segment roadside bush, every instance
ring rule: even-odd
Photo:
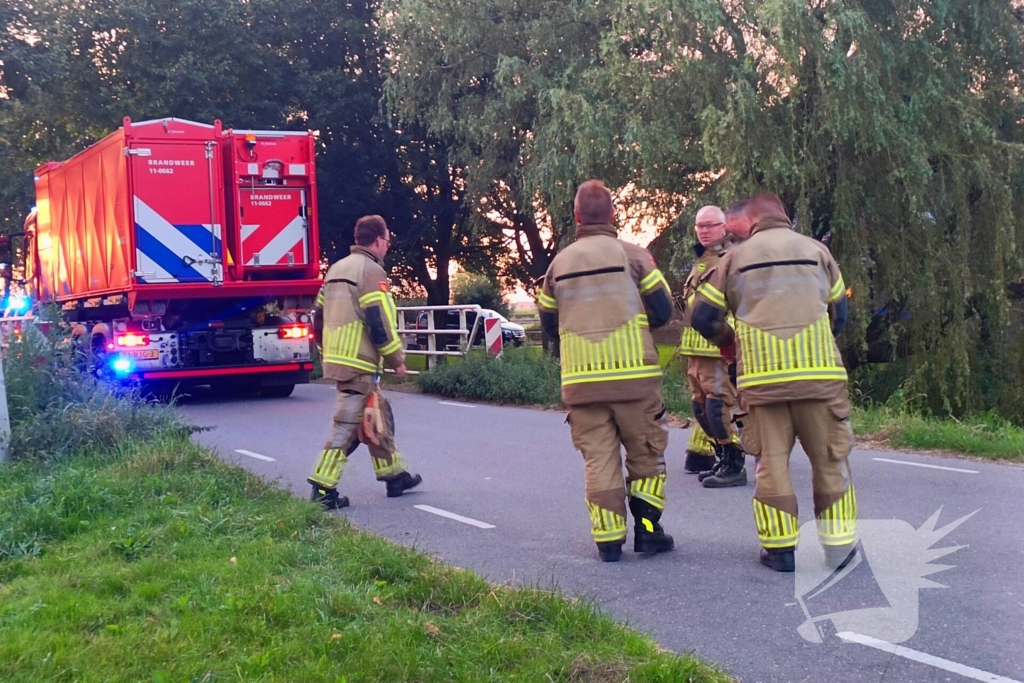
[[[12,337],[4,362],[7,397],[11,423],[10,451],[13,459],[57,460],[82,451],[103,453],[112,449],[119,443],[132,437],[155,438],[166,433],[188,431],[169,407],[143,397],[138,389],[118,387],[99,380],[74,364],[70,348],[62,346],[57,336],[49,338],[32,328],[32,333]]]
[[[557,359],[538,353],[536,347],[506,348],[502,360],[495,360],[484,354],[472,353],[465,358],[452,359],[440,365],[433,371],[424,373],[418,376],[419,387],[425,392],[447,397],[515,404],[550,405],[560,404],[560,372]]]
[[[501,403],[542,405],[546,406],[561,405],[560,372],[558,360],[538,352],[539,347],[506,348],[502,360],[497,361],[483,354],[473,354],[461,359],[451,359],[434,370],[417,376],[421,391],[451,398],[491,401]],[[664,371],[661,382],[666,407],[672,415],[688,415],[690,411],[690,395],[684,367],[672,347],[658,348]]]

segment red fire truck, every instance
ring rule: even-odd
[[[289,396],[296,384],[308,382],[311,369],[309,313],[320,285],[313,133],[223,129],[220,120],[210,125],[171,118],[139,122],[124,118],[123,127],[66,161],[43,164],[35,172],[36,209],[26,222],[23,245],[25,286],[35,308],[55,303],[70,326],[73,341],[87,351],[95,367],[122,379],[151,383],[250,387],[270,396]]]

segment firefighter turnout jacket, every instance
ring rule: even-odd
[[[721,259],[735,243],[731,235],[727,234],[725,238],[706,247],[698,243],[694,247],[697,258],[684,284],[682,295],[683,326],[679,350],[680,355],[719,358],[720,354],[718,348],[692,328],[692,315],[698,287],[710,276]]]
[[[324,377],[341,382],[351,381],[358,376],[377,373],[382,362],[391,368],[396,368],[405,362],[401,339],[397,333],[397,309],[393,298],[389,292],[389,281],[381,261],[363,246],[352,246],[350,255],[332,265],[328,271],[314,308],[314,332],[321,349]]]
[[[672,315],[671,293],[664,277],[646,250],[618,239],[616,229],[610,225],[582,225],[577,227],[577,240],[557,255],[548,269],[538,301],[543,330],[560,343],[562,397],[567,406],[609,402],[639,401],[658,391],[661,373],[657,351],[649,330],[666,324]]]
[[[756,221],[749,239],[732,247],[705,281],[700,285],[690,321],[697,331],[719,347],[737,343],[737,386],[747,406],[811,399],[830,399],[845,391],[846,373],[835,339],[847,319],[846,289],[837,263],[825,245],[791,230],[788,217],[770,214]],[[734,316],[733,327],[726,323],[729,311]]]

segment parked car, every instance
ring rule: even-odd
[[[490,309],[481,309],[480,317],[484,319],[493,318],[499,319],[504,344],[511,344],[518,347],[522,345],[526,339],[525,328],[519,324],[511,322],[499,313]],[[436,334],[436,349],[457,349],[462,339],[461,335]],[[460,329],[460,311],[452,310],[445,315],[446,322],[443,328],[437,327],[435,322],[435,329],[447,329],[456,330]],[[428,311],[421,311],[418,315],[416,321],[416,329],[428,329]],[[482,345],[484,341],[484,326],[482,320],[471,345]],[[472,330],[477,315],[475,311],[465,311],[466,329]],[[427,334],[416,336],[416,346],[420,349],[428,349]]]

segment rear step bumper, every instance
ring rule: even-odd
[[[185,381],[199,385],[205,380],[232,377],[244,377],[263,380],[262,384],[271,385],[308,383],[313,366],[312,362],[307,361],[299,363],[284,363],[226,367],[185,368],[181,369],[165,369],[146,371],[137,371],[128,375],[128,379],[143,381],[158,381],[165,382]]]

